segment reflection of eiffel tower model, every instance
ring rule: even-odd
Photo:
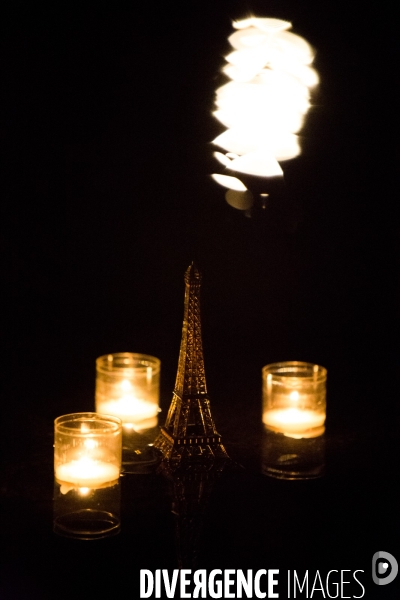
[[[200,294],[201,275],[193,263],[185,272],[185,303],[183,327],[178,368],[174,392],[165,425],[154,443],[154,447],[162,453],[164,459],[174,468],[185,465],[196,470],[207,470],[219,459],[226,460],[228,456],[221,442],[221,437],[217,432],[210,411],[210,402],[207,394],[201,333],[200,304],[199,292]]]
[[[193,472],[189,469],[176,469],[172,471],[165,470],[164,473],[170,478],[173,488],[172,512],[174,516],[176,545],[179,568],[197,568],[199,550],[201,550],[201,541],[203,530],[203,519],[208,507],[209,499],[212,493],[215,481],[220,477],[226,461],[222,461],[213,466],[206,471]]]

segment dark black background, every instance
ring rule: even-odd
[[[61,563],[72,579],[82,559],[102,567],[111,559],[109,582],[120,572],[132,574],[132,597],[137,597],[138,568],[173,568],[167,508],[153,507],[125,516],[126,530],[108,546],[71,546],[71,560],[68,542],[51,537],[51,422],[59,414],[93,409],[95,358],[105,353],[127,351],[150,353],[162,360],[161,406],[168,408],[175,376],[181,331],[184,271],[194,258],[203,273],[203,334],[207,377],[215,421],[233,458],[246,467],[238,484],[234,476],[219,486],[206,527],[217,527],[218,553],[208,552],[208,567],[265,568],[319,568],[320,552],[328,568],[370,569],[371,554],[381,549],[395,554],[395,482],[398,478],[398,341],[396,289],[398,278],[398,32],[390,3],[291,1],[252,2],[203,0],[185,3],[105,3],[72,5],[12,2],[3,11],[3,70],[4,106],[1,120],[5,143],[2,207],[4,303],[2,433],[5,460],[6,588],[13,598],[53,597],[52,579]],[[208,177],[216,168],[210,142],[221,129],[211,114],[215,89],[225,81],[220,73],[233,20],[252,13],[287,19],[316,49],[315,65],[321,78],[304,131],[302,156],[284,164],[285,190],[249,218],[226,204],[223,190]],[[324,365],[328,369],[327,478],[319,483],[279,485],[256,475],[262,365],[281,360],[304,360]],[[49,476],[46,484],[32,477],[42,462]],[[381,586],[367,597],[394,597]],[[138,486],[144,498],[152,494],[145,481]],[[265,516],[274,511],[280,515],[278,522]],[[312,510],[316,510],[322,526],[316,526]]]

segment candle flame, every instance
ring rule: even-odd
[[[121,387],[122,391],[126,392],[130,392],[132,388],[132,386],[129,380],[124,379],[121,383]]]
[[[90,438],[86,439],[85,438],[84,445],[86,449],[92,450],[96,448],[98,444],[97,443],[94,439]]]

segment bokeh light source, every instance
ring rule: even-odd
[[[279,163],[296,157],[302,152],[298,134],[303,126],[306,115],[311,105],[310,91],[319,81],[318,74],[311,65],[314,58],[314,50],[306,40],[290,31],[291,23],[280,19],[252,17],[232,23],[236,31],[228,38],[233,50],[226,58],[227,63],[222,72],[231,80],[216,90],[215,110],[213,114],[227,129],[213,140],[213,144],[224,150],[213,155],[229,170],[265,178],[282,176],[283,172]],[[238,179],[214,174],[213,178],[223,186],[239,191]]]

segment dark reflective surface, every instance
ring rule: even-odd
[[[90,543],[61,537],[53,533],[53,509],[58,503],[53,491],[51,424],[37,419],[29,457],[18,461],[10,457],[3,484],[3,537],[7,551],[4,561],[6,589],[18,590],[29,589],[32,597],[51,598],[56,587],[60,597],[68,597],[70,581],[79,577],[82,594],[104,587],[120,591],[128,583],[137,594],[140,569],[172,568],[236,568],[241,569],[280,568],[283,573],[288,569],[330,569],[335,568],[364,569],[363,583],[369,588],[369,565],[376,547],[385,547],[394,554],[396,546],[396,502],[393,479],[397,463],[396,440],[388,423],[384,429],[329,431],[326,435],[326,474],[323,478],[307,481],[285,481],[263,476],[264,461],[262,435],[253,422],[243,428],[243,416],[236,407],[225,422],[222,415],[215,415],[235,463],[211,481],[193,480],[193,474],[170,479],[154,472],[123,475],[121,479],[121,529],[118,535]],[[13,425],[30,428],[21,418]]]
[[[96,489],[83,487],[79,488],[60,486],[55,480],[53,496],[53,531],[59,535],[85,541],[96,540],[118,534],[120,530],[120,483]]]
[[[263,435],[262,448],[262,473],[279,479],[300,480],[315,479],[323,476],[325,471],[325,435],[313,438],[296,439],[277,433],[269,431],[265,431]]]

